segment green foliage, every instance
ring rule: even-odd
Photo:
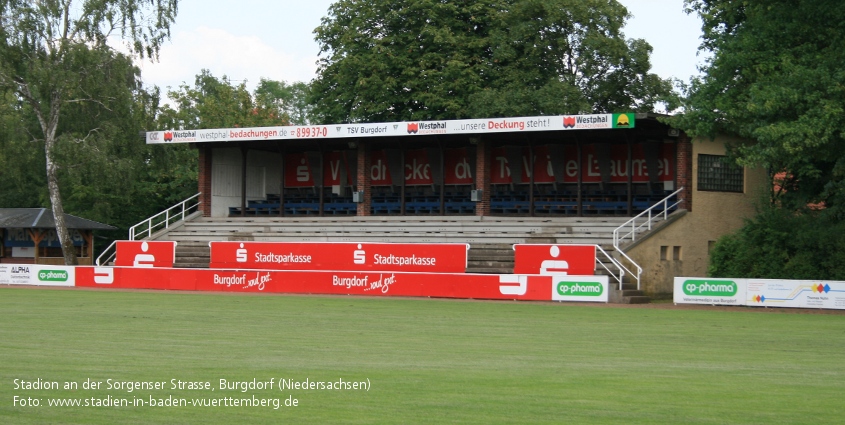
[[[620,30],[628,16],[627,10],[615,1],[533,0],[513,0],[454,2],[418,0],[360,2],[351,0],[342,0],[333,4],[315,33],[321,48],[319,75],[312,83],[311,99],[316,118],[323,122],[344,122],[466,118],[470,117],[617,111],[624,110],[651,111],[658,101],[672,101],[671,83],[648,73],[650,47],[644,40],[625,40]]]
[[[845,280],[845,237],[845,222],[836,219],[828,212],[808,212],[799,214],[780,208],[769,208],[762,211],[735,234],[726,236],[719,240],[711,253],[711,261],[709,267],[709,274],[714,277]]]
[[[253,97],[247,89],[245,81],[235,86],[225,75],[219,79],[211,74],[209,70],[203,69],[196,77],[194,87],[183,84],[176,90],[171,90],[168,95],[176,104],[175,110],[167,105],[163,107],[158,122],[159,128],[181,129],[230,128],[288,125],[290,117],[282,107],[286,101],[293,102],[293,93],[289,99],[276,98],[272,87],[285,87],[284,83],[279,83],[263,80],[259,89],[264,88]]]
[[[255,97],[255,101],[259,108],[269,111],[277,117],[286,117],[290,125],[309,125],[313,107],[307,102],[307,98],[310,88],[308,84],[301,82],[296,82],[289,84],[283,81],[276,81],[262,78],[259,83],[254,93]]]
[[[701,48],[713,52],[704,69],[704,76],[687,86],[686,113],[675,122],[692,135],[714,136],[718,134],[736,135],[751,141],[733,146],[733,154],[745,165],[759,165],[769,168],[773,174],[784,173],[786,190],[778,201],[787,208],[798,209],[809,203],[822,202],[841,219],[845,217],[845,117],[845,36],[840,16],[845,15],[845,2],[825,0],[792,1],[788,0],[749,0],[741,2],[726,0],[687,0],[688,11],[699,13],[703,21],[704,41]]]
[[[29,132],[31,139],[43,142],[48,194],[66,264],[76,264],[76,257],[64,219],[65,212],[60,191],[60,171],[62,167],[57,157],[70,141],[86,139],[103,130],[99,125],[102,111],[112,112],[127,104],[135,85],[134,76],[138,74],[129,57],[116,52],[106,44],[108,38],[118,33],[133,57],[156,57],[162,42],[167,38],[177,10],[177,0],[54,0],[31,2],[16,0],[0,0],[0,90],[11,91],[23,105],[18,107],[24,117],[31,116],[38,124],[38,131]],[[83,104],[80,113],[66,123],[69,106]]]

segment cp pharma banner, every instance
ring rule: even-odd
[[[763,307],[820,308],[827,309],[845,309],[845,282],[839,281],[758,279],[719,279],[676,277],[674,281],[674,303],[679,304],[739,305]]]
[[[55,286],[75,286],[75,267],[70,266],[37,265],[7,264],[0,264],[0,284],[11,285]]]

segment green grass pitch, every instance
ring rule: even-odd
[[[721,310],[600,307],[566,304],[353,297],[224,295],[211,293],[137,292],[38,289],[0,287],[0,424],[301,423],[430,423],[739,424],[808,424],[841,423],[845,415],[845,315],[771,312],[745,308]],[[368,382],[369,389],[278,389],[280,379],[321,384]],[[150,406],[150,400],[203,400],[214,405]],[[171,389],[171,380],[206,383],[215,390]],[[243,390],[240,383],[272,380],[272,388]],[[125,388],[126,383],[164,382],[163,389]],[[49,406],[50,402],[77,400],[93,405],[76,407]],[[239,387],[220,389],[221,378]],[[130,406],[102,406],[123,399]],[[82,388],[86,382],[99,383],[100,389]],[[37,389],[55,381],[59,389]],[[285,407],[285,401],[296,399],[297,406]],[[264,398],[269,405],[248,405]]]

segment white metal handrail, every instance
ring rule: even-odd
[[[97,258],[95,264],[99,266],[105,265],[114,260],[116,254],[116,250],[114,250],[117,240],[114,240]]]
[[[683,201],[679,199],[671,205],[668,204],[670,199],[685,189],[682,187],[663,199],[629,220],[617,228],[613,232],[613,241],[614,247],[618,249],[620,244],[626,239],[630,237],[632,241],[636,240],[637,231],[646,226],[648,230],[651,230],[652,223],[655,219],[659,218],[661,214],[653,215],[652,212],[658,207],[662,205],[663,207],[662,215],[664,220],[668,217],[668,210],[678,205]],[[629,224],[631,231],[620,236],[620,230],[629,228]],[[648,218],[641,224],[637,226],[637,220],[645,216]]]
[[[617,277],[603,262],[599,261],[599,264],[620,284],[620,290],[627,269],[620,263],[614,258],[605,251],[600,245],[596,244],[595,246],[597,250],[601,252],[617,269],[619,271],[619,275]]]
[[[637,232],[645,227],[651,231],[653,221],[661,217],[660,213],[653,215],[652,212],[657,208],[662,206],[662,217],[665,221],[668,217],[669,209],[679,205],[683,199],[677,199],[673,204],[669,205],[670,199],[678,194],[685,189],[682,187],[664,198],[636,216],[627,221],[613,231],[613,245],[616,251],[637,269],[637,274],[632,273],[626,266],[625,268],[621,261],[617,262],[619,266],[635,277],[637,284],[637,289],[640,290],[640,280],[643,269],[620,248],[621,243],[630,237],[631,241],[635,241]],[[620,235],[624,228],[627,231],[630,225],[630,232]],[[637,225],[637,219],[645,219],[643,223]]]
[[[199,205],[198,197],[202,193],[198,193],[181,202],[133,226],[129,230],[129,240],[135,240],[136,237],[146,234],[146,237],[150,237],[154,231],[163,228],[168,228],[172,224],[184,220],[189,213],[196,210]],[[147,226],[139,232],[135,230],[143,227]],[[195,198],[198,201],[194,202]]]

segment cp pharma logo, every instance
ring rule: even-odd
[[[696,280],[686,280],[682,287],[683,291],[686,295],[709,296],[722,296],[727,297],[736,295],[738,290],[738,285],[732,281],[716,281]]]
[[[68,272],[61,270],[43,270],[38,273],[38,277],[39,281],[63,282],[68,280]]]
[[[603,292],[603,287],[601,283],[597,282],[559,282],[557,285],[557,291],[560,296],[600,296]]]

